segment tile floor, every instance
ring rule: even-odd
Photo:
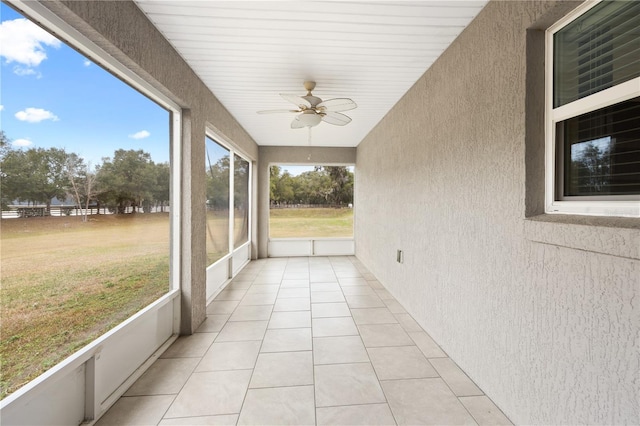
[[[265,259],[252,262],[208,305],[206,320],[194,335],[179,338],[99,421],[96,425],[286,425],[346,425],[511,424],[505,416],[423,330],[383,286],[353,257]]]

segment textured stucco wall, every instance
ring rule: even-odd
[[[259,150],[260,163],[257,170],[258,206],[258,227],[257,231],[258,251],[258,257],[263,258],[267,257],[269,233],[268,225],[269,221],[269,167],[273,164],[312,165],[353,165],[356,161],[356,148],[320,147],[289,147],[261,146]]]
[[[356,255],[516,424],[640,424],[639,406],[640,264],[640,225],[637,219],[610,219],[540,216],[544,171],[543,104],[543,58],[541,53],[542,30],[575,6],[575,2],[491,2],[357,148],[356,199]],[[397,248],[404,250],[404,264],[395,263]]]
[[[53,1],[40,2],[48,9],[120,62],[145,80],[183,109],[182,135],[183,144],[180,148],[183,159],[182,200],[183,214],[181,226],[181,237],[182,255],[181,259],[182,307],[181,332],[187,334],[192,333],[206,317],[205,276],[206,272],[205,231],[205,127],[215,125],[216,132],[234,144],[253,159],[257,160],[258,146],[199,79],[132,1]]]

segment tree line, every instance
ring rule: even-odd
[[[294,177],[287,171],[282,171],[281,167],[275,165],[270,167],[270,202],[272,206],[298,204],[330,205],[336,207],[345,206],[353,203],[354,174],[345,166],[316,166],[313,171],[308,171]]]
[[[73,198],[76,207],[85,209],[83,220],[86,220],[86,209],[92,208],[105,209],[117,214],[125,213],[130,206],[134,212],[140,208],[149,213],[153,207],[163,210],[169,203],[170,179],[170,167],[168,163],[154,163],[150,155],[142,150],[115,150],[113,157],[104,157],[101,164],[93,166],[76,154],[68,152],[62,148],[30,148],[25,150],[13,148],[4,132],[0,130],[0,201],[3,210],[16,203],[41,204],[46,205],[45,214],[49,215],[51,211],[51,203],[54,198],[63,201],[70,197]]]

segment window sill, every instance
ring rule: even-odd
[[[567,215],[544,214],[527,218],[524,223],[525,237],[531,241],[575,249],[640,260],[640,220],[633,218],[611,217],[603,217]]]

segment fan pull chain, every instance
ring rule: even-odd
[[[309,153],[307,159],[309,162],[311,159],[311,134],[312,128],[310,127],[308,127],[308,137]]]

